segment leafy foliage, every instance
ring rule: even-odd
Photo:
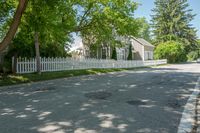
[[[31,57],[35,55],[34,48],[34,33],[37,32],[39,33],[39,38],[41,54],[43,56],[63,56],[65,49],[69,46],[68,44],[72,41],[72,37],[71,33],[76,33],[86,39],[93,38],[92,44],[98,44],[106,42],[109,42],[109,45],[114,45],[118,43],[116,39],[116,35],[137,35],[140,26],[140,21],[137,19],[135,19],[133,14],[137,7],[137,3],[130,0],[123,1],[107,0],[89,0],[77,0],[69,1],[61,0],[57,1],[47,0],[29,0],[28,5],[24,14],[19,28],[10,48],[10,54],[13,52],[17,52],[18,55],[23,56]],[[6,5],[5,8],[1,8],[2,12],[1,11],[0,17],[5,16],[4,23],[0,24],[3,29],[8,25],[8,18],[12,18],[11,12],[13,12],[17,5],[17,0],[8,0],[7,2],[3,1],[1,5]],[[5,35],[5,31],[4,34],[2,32],[2,36]]]
[[[14,0],[4,0],[0,1],[0,41],[2,40],[6,33],[8,28],[8,24],[10,23],[10,20],[14,13],[15,7],[16,9],[17,2]]]
[[[141,18],[140,20],[139,18],[140,23],[140,27],[138,35],[138,37],[142,38],[148,41],[149,42],[153,41],[152,40],[150,28],[150,25],[145,18]]]
[[[152,16],[152,24],[154,35],[158,43],[169,41],[173,41],[171,40],[182,42],[182,43],[185,47],[186,52],[192,51],[192,50],[196,48],[196,39],[197,41],[196,31],[194,27],[189,23],[194,19],[195,15],[192,14],[192,10],[187,8],[189,8],[189,3],[188,5],[187,0],[156,0],[155,2],[155,6],[156,6],[153,10],[154,14]]]
[[[70,36],[66,29],[71,29],[67,26],[68,24],[66,20],[67,20],[67,15],[62,15],[68,11],[64,11],[64,6],[67,6],[60,2],[62,2],[63,1],[57,2],[56,2],[48,0],[43,1],[37,0],[33,0],[35,1],[29,1],[26,11],[26,12],[23,16],[22,21],[17,34],[13,41],[9,51],[9,55],[12,56],[17,53],[20,56],[32,57],[35,56],[34,43],[34,33],[39,31],[39,35],[40,47],[41,56],[64,56],[66,55],[65,48],[67,43],[65,43],[70,41]]]
[[[133,14],[137,7],[137,4],[131,0],[122,1],[110,0],[97,0],[99,1],[94,0],[86,1],[88,0],[84,0],[80,2],[78,2],[77,11],[78,12],[80,12],[80,8],[82,13],[78,13],[77,18],[78,22],[77,31],[79,31],[82,37],[83,39],[84,37],[85,42],[93,42],[89,45],[95,44],[93,45],[98,45],[106,42],[110,45],[114,46],[117,42],[116,36],[121,35],[137,35],[140,26],[139,21],[133,17]]]
[[[193,61],[197,59],[198,59],[199,55],[198,51],[194,51],[190,52],[187,56],[187,57],[189,61]]]
[[[187,55],[189,61],[193,61],[199,58],[200,58],[200,40],[198,40],[197,43],[197,48],[195,49]]]
[[[169,42],[162,43],[157,46],[155,52],[155,58],[158,59],[167,59],[169,63],[175,63],[187,61],[187,59],[183,45],[181,43],[173,41],[167,41]]]

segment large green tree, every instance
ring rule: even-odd
[[[150,28],[151,28],[150,24],[148,22],[145,18],[141,18],[140,20],[139,18],[140,25],[141,25],[139,30],[138,37],[142,38],[150,42],[152,41],[152,37]]]
[[[15,11],[14,16],[11,24],[10,25],[10,26],[5,36],[1,42],[0,43],[0,52],[2,52],[8,47],[12,40],[15,35],[21,20],[22,15],[24,12],[26,8],[28,1],[29,0],[19,0],[19,3],[16,9],[16,13]],[[1,1],[0,4],[2,4],[2,12],[0,16],[1,20],[3,17],[3,21],[4,21],[8,18],[10,17],[7,17],[13,12],[10,12],[12,8],[10,8],[8,3],[5,1]],[[3,16],[7,14],[8,16],[7,16]]]
[[[126,36],[131,35],[136,36],[138,33],[140,25],[139,20],[134,18],[134,11],[135,11],[137,7],[137,3],[132,1],[132,0],[121,1],[111,0],[83,0],[78,3],[77,6],[76,12],[78,12],[77,16],[77,21],[78,27],[77,25],[76,29],[84,39],[87,42],[92,42],[92,44],[97,44],[95,45],[101,44],[107,42],[107,44],[114,46],[118,42],[117,37],[118,36]]]
[[[116,34],[119,35],[136,35],[140,26],[138,20],[134,19],[133,14],[137,6],[137,4],[131,0],[122,1],[108,0],[89,0],[91,1],[85,0],[78,0],[68,1],[62,0],[56,1],[46,0],[40,1],[42,0],[29,0],[25,13],[22,18],[22,22],[19,28],[18,33],[22,32],[27,31],[27,28],[30,29],[28,35],[32,34],[36,39],[42,43],[54,40],[54,42],[63,42],[63,37],[67,36],[70,38],[69,34],[74,32],[77,33],[83,37],[87,36],[91,36],[95,37],[95,42],[104,42],[109,40],[110,42],[115,43]],[[18,1],[16,0],[8,0],[11,1]],[[9,13],[11,10],[7,9]],[[64,41],[68,42],[70,39]],[[13,21],[16,19],[14,17]],[[46,41],[42,41],[42,39]]]
[[[21,22],[16,35],[14,39],[10,44],[13,44],[10,46],[9,55],[11,56],[16,55],[21,56],[32,57],[34,52],[36,56],[38,67],[38,72],[40,67],[39,57],[40,59],[40,54],[42,54],[42,56],[63,56],[65,53],[65,45],[69,40],[69,35],[68,30],[70,30],[69,23],[68,24],[67,19],[71,22],[71,20],[67,17],[71,14],[66,12],[70,10],[67,10],[68,4],[63,3],[66,1],[56,1],[46,0],[42,1],[40,0],[30,0],[27,5],[25,13],[21,18]],[[34,43],[35,45],[35,52],[34,51]],[[71,27],[73,25],[71,24],[70,24]],[[41,50],[38,49],[41,48]]]
[[[138,4],[130,0],[123,1],[109,0],[74,0],[70,1],[62,0],[55,1],[49,0],[9,0],[4,3],[5,7],[2,14],[0,14],[0,17],[4,18],[4,22],[0,23],[0,27],[9,31],[6,35],[6,30],[1,34],[6,36],[1,38],[7,38],[10,39],[4,43],[4,39],[3,40],[0,46],[3,49],[10,45],[10,55],[13,56],[12,54],[20,56],[36,56],[39,62],[40,55],[47,56],[60,56],[56,53],[64,53],[66,46],[72,39],[71,33],[76,33],[84,38],[89,36],[90,37],[95,38],[93,43],[98,44],[109,41],[109,44],[115,44],[117,42],[116,37],[118,35],[137,35],[139,28],[139,20],[135,19],[133,14]],[[20,17],[15,17],[19,10],[20,8]],[[16,24],[13,31],[12,22]],[[8,34],[10,30],[12,30],[12,34]],[[34,52],[34,43],[35,45],[36,52]],[[10,4],[12,2],[15,4]]]
[[[194,19],[195,15],[193,14],[191,9],[189,9],[189,5],[187,1],[188,0],[156,0],[155,3],[155,8],[153,9],[152,22],[153,32],[156,39],[157,43],[169,41],[173,40],[178,41],[183,43],[187,52],[188,52],[195,48],[196,46],[196,38],[197,40],[196,32],[195,28],[191,26],[191,21]]]

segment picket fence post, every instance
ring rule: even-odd
[[[167,63],[167,59],[159,60],[140,61],[136,60],[131,61],[125,60],[117,60],[119,61],[100,59],[76,59],[65,57],[47,58],[43,57],[45,58],[40,58],[41,66],[41,71],[44,72],[60,71],[69,70],[80,69],[99,68],[126,68],[137,67],[155,65],[165,64]],[[21,73],[19,74],[28,73],[36,72],[36,60],[35,58],[31,58],[27,59],[28,58],[24,58],[18,57],[20,58],[16,58],[16,73]],[[14,58],[12,58],[12,69],[14,66]]]

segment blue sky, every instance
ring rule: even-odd
[[[133,0],[139,3],[141,3],[141,4],[138,8],[135,13],[135,17],[143,17],[147,18],[147,19],[150,23],[151,17],[152,11],[151,11],[154,7],[154,0]],[[195,19],[190,23],[198,30],[197,34],[199,39],[200,37],[200,9],[199,4],[200,6],[200,1],[198,0],[188,0],[188,2],[190,5],[190,7],[188,8],[193,9],[193,13],[197,15],[196,16]]]

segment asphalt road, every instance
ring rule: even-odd
[[[187,64],[171,65],[154,68],[148,68],[135,71],[129,71],[99,75],[85,76],[54,80],[29,84],[20,85],[9,87],[0,87],[0,133],[69,133],[73,132],[78,133],[157,133],[176,133],[181,117],[185,105],[196,84],[197,80],[200,75],[200,64],[192,63],[194,64]]]

